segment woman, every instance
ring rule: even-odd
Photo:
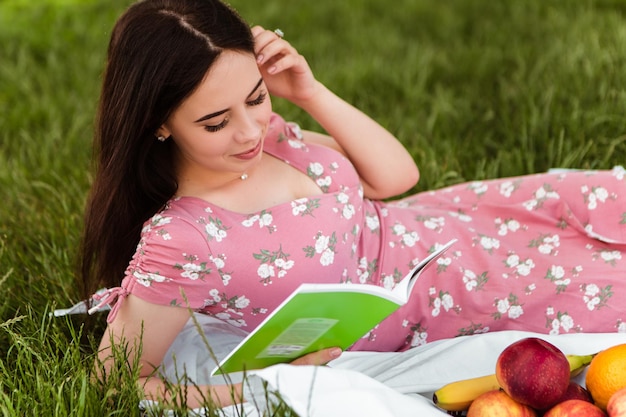
[[[370,283],[390,287],[434,247],[456,237],[459,241],[449,255],[420,277],[410,302],[361,339],[351,349],[395,351],[442,338],[503,329],[520,329],[554,333],[573,331],[617,331],[626,319],[626,307],[616,301],[626,267],[621,255],[625,241],[624,209],[626,189],[623,171],[556,173],[460,185],[389,203],[380,201],[409,190],[418,181],[418,167],[397,139],[374,121],[332,93],[315,79],[305,59],[276,31],[248,27],[234,11],[216,0],[147,0],[132,5],[115,26],[110,42],[96,130],[97,171],[87,210],[83,249],[83,279],[89,292],[102,284],[110,288],[101,304],[113,304],[99,354],[106,370],[113,365],[112,345],[143,346],[139,354],[141,382],[147,398],[168,399],[166,383],[154,373],[190,317],[187,307],[212,317],[212,330],[205,335],[210,343],[222,343],[222,326],[250,331],[302,282],[341,282]],[[302,131],[271,112],[270,94],[285,98],[310,114],[328,134]],[[221,406],[241,401],[241,383],[189,387],[186,403],[195,407],[208,392]],[[324,364],[341,353],[333,348],[298,359],[294,364]]]

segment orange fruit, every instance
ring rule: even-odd
[[[620,389],[626,387],[626,343],[613,346],[601,351],[592,359],[587,372],[585,384],[595,403],[604,410],[606,410],[608,401],[613,394]]]

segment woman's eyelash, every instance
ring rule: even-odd
[[[203,128],[209,132],[216,132],[224,128],[228,123],[228,119],[227,118],[217,125],[207,125]]]
[[[262,104],[265,100],[267,95],[265,92],[262,92],[257,98],[253,100],[248,102],[247,104],[251,106],[254,106]]]
[[[220,123],[216,125],[208,125],[204,126],[205,130],[209,132],[216,132],[224,128],[228,123],[228,117]],[[267,96],[267,92],[261,92],[258,97],[253,100],[246,102],[250,106],[256,106],[262,104],[265,100]]]

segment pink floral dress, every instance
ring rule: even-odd
[[[402,350],[442,338],[508,329],[517,329],[553,334],[573,332],[626,332],[626,218],[626,174],[624,170],[550,173],[462,184],[391,202],[365,200],[357,173],[349,161],[331,149],[301,142],[296,127],[274,114],[264,150],[308,175],[322,189],[320,194],[282,204],[249,215],[231,212],[201,199],[185,197],[175,199],[145,224],[139,244],[120,288],[114,290],[120,297],[109,316],[111,321],[126,294],[131,293],[150,302],[165,305],[188,306],[250,332],[302,282],[373,284],[390,288],[430,251],[454,238],[459,241],[420,277],[407,304],[358,341],[352,349],[386,351]]]

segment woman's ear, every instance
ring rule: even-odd
[[[155,137],[161,142],[163,142],[171,136],[171,134],[167,128],[163,125],[155,132]]]

